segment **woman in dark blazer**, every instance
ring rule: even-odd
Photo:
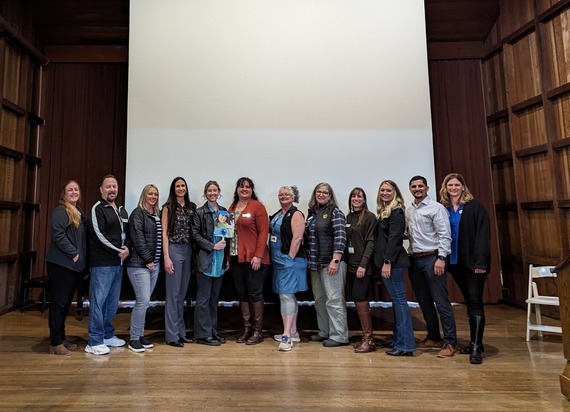
[[[375,241],[374,263],[380,269],[383,282],[392,300],[395,322],[393,342],[393,348],[385,353],[391,356],[412,356],[416,349],[411,316],[407,302],[404,278],[404,272],[410,265],[408,256],[403,246],[403,241],[405,229],[405,207],[403,197],[396,183],[390,180],[384,180],[380,185],[377,198],[377,206],[378,220]]]
[[[452,238],[452,251],[449,257],[449,265],[448,270],[458,285],[467,303],[467,312],[470,328],[470,344],[461,350],[461,354],[470,354],[470,364],[481,364],[484,349],[482,341],[485,324],[483,297],[484,284],[490,268],[490,227],[489,216],[484,206],[474,198],[466,185],[464,177],[457,173],[451,173],[445,177],[440,190],[440,201],[447,209],[449,213]]]

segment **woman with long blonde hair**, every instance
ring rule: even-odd
[[[52,214],[51,223],[51,245],[46,255],[46,264],[50,285],[50,303],[49,318],[50,340],[50,353],[57,355],[70,355],[72,351],[77,350],[77,345],[67,340],[65,333],[65,321],[77,284],[82,278],[82,273],[86,264],[86,252],[87,254],[85,220],[82,210],[77,206],[80,199],[80,189],[78,183],[73,180],[69,180],[62,186],[59,203]]]
[[[411,265],[406,251],[403,246],[404,233],[406,225],[404,200],[400,190],[393,180],[384,180],[379,187],[377,199],[377,209],[378,221],[375,239],[375,247],[374,260],[375,264],[380,270],[383,282],[392,300],[394,316],[394,325],[393,348],[385,353],[391,356],[412,356],[416,349],[411,316],[407,302],[404,278],[404,271]]]

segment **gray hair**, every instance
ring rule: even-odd
[[[293,201],[294,203],[298,203],[300,198],[299,191],[297,187],[293,185],[294,186],[283,186],[278,190],[284,189],[288,190],[293,196]]]

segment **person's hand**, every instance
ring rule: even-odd
[[[254,257],[251,262],[252,269],[255,271],[259,270],[259,269],[261,266],[261,258],[257,257]]]
[[[129,249],[125,246],[122,247],[122,253],[121,251],[118,255],[122,260],[126,259],[129,255]]]
[[[357,271],[356,272],[356,277],[359,278],[363,278],[365,276],[366,270],[366,269],[362,267],[358,267]]]
[[[486,272],[486,270],[484,269],[475,269],[474,272],[476,274],[485,274]]]
[[[331,276],[335,275],[338,272],[339,266],[340,263],[335,263],[333,259],[329,264],[327,268],[328,275]]]
[[[382,277],[386,278],[386,279],[390,278],[391,274],[391,263],[384,263],[382,269],[381,268],[381,273]]]
[[[215,242],[213,249],[216,250],[221,250],[225,249],[226,245],[226,243],[224,239],[223,239],[216,243]]]
[[[77,262],[79,258],[79,254],[75,255],[73,258],[73,262],[75,263]]]
[[[440,276],[444,274],[445,272],[445,260],[442,260],[438,258],[435,263],[434,268],[434,273],[438,276]]]
[[[151,271],[153,271],[155,267],[155,263],[153,262],[146,264],[146,267]]]
[[[172,275],[174,272],[174,266],[172,260],[169,258],[165,258],[165,269],[167,273]]]

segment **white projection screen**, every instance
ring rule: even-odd
[[[203,186],[209,179],[218,180],[222,189],[221,205],[229,206],[237,178],[248,175],[255,182],[257,194],[271,214],[278,209],[277,192],[282,185],[297,185],[301,193],[300,207],[305,210],[313,188],[321,181],[331,183],[343,211],[348,212],[348,194],[353,187],[360,185],[367,193],[369,207],[374,211],[378,186],[382,179],[396,180],[407,200],[412,201],[407,188],[409,178],[418,173],[427,177],[434,197],[435,190],[424,12],[424,0],[130,0],[129,85],[126,190],[126,209],[133,210],[144,185],[154,182],[160,189],[160,203],[166,201],[171,180],[179,175],[187,179],[192,201],[201,205]]]

